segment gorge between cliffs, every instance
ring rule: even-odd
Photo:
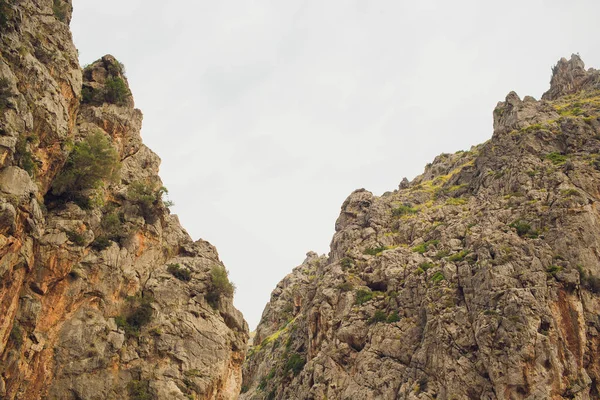
[[[0,399],[138,400],[161,399],[599,399],[600,391],[600,71],[586,67],[578,54],[559,60],[553,69],[549,90],[538,100],[511,92],[493,109],[493,135],[488,141],[464,151],[437,156],[414,180],[402,179],[398,188],[377,197],[365,189],[354,190],[342,205],[328,255],[312,253],[276,285],[251,340],[247,322],[233,304],[235,289],[215,247],[203,239],[194,241],[171,212],[159,174],[160,159],[141,139],[142,113],[135,106],[122,63],[108,54],[82,69],[69,27],[73,8],[70,0],[0,0]]]

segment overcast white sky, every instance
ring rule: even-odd
[[[378,194],[395,189],[403,176],[411,178],[422,172],[424,165],[440,152],[453,152],[487,140],[492,134],[492,107],[510,91],[539,98],[548,87],[551,67],[561,57],[578,51],[587,65],[600,68],[600,3],[596,0],[413,1],[298,0],[240,1],[74,0],[74,17],[71,25],[82,64],[90,63],[105,54],[112,54],[124,63],[137,106],[144,112],[143,141],[162,157],[161,176],[176,204],[173,210],[194,239],[203,238],[216,246],[237,287],[235,302],[253,330],[276,283],[301,262],[309,249],[326,254],[342,201],[355,189],[364,187]]]

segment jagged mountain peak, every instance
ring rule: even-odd
[[[597,314],[600,307],[600,259],[594,250],[600,246],[600,215],[596,206],[600,198],[600,90],[595,69],[585,69],[578,55],[561,61],[555,67],[550,89],[540,101],[511,92],[494,110],[494,133],[490,140],[467,151],[439,155],[417,178],[400,182],[399,189],[379,197],[363,189],[353,192],[343,203],[328,257],[296,269],[277,286],[257,330],[261,334],[248,353],[241,399],[310,398],[345,399],[432,399],[474,398],[489,399],[586,399],[599,397],[600,367]]]
[[[569,60],[563,57],[558,62],[552,69],[552,76],[550,84],[550,88],[542,97],[543,100],[555,100],[560,97],[572,94],[585,90],[595,90],[600,89],[600,72],[592,68],[585,70],[585,64],[578,54],[572,54]]]

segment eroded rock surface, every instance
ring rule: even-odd
[[[248,334],[242,315],[233,307],[230,287],[215,248],[205,241],[193,241],[168,209],[161,195],[164,190],[157,172],[161,159],[143,144],[140,135],[142,115],[133,102],[121,63],[108,55],[81,71],[68,27],[72,6],[63,0],[15,1],[0,0],[0,243],[0,399],[234,399],[241,387],[241,370]],[[67,159],[76,144],[99,136],[107,139],[122,164],[117,177],[76,193],[55,190],[57,177],[69,167]]]
[[[550,89],[540,101],[512,93],[494,109],[494,136],[488,141],[467,151],[440,155],[413,182],[402,181],[397,191],[378,197],[363,189],[353,192],[343,204],[328,257],[309,254],[305,262],[279,283],[265,309],[244,369],[243,399],[591,399],[600,398],[600,253],[600,189],[600,72],[585,67],[577,55],[568,60],[563,59],[555,66]]]

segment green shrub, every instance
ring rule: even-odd
[[[390,314],[389,314],[386,320],[387,323],[394,323],[400,321],[400,317],[397,311],[394,311]]]
[[[135,297],[128,300],[132,303],[126,316],[120,315],[115,318],[115,322],[119,328],[123,329],[128,337],[139,337],[142,327],[148,324],[152,320],[153,312],[151,304],[152,299],[148,297]]]
[[[567,161],[567,157],[565,155],[561,155],[560,153],[553,152],[548,154],[547,154],[545,158],[549,160],[555,165],[562,165]]]
[[[152,400],[153,397],[150,391],[149,380],[131,380],[127,386],[130,400]]]
[[[526,222],[519,220],[517,220],[510,224],[509,223],[509,227],[516,229],[517,234],[521,237],[536,238],[540,235],[538,230],[533,230],[530,225]]]
[[[168,193],[168,191],[164,186],[157,188],[156,185],[148,184],[141,181],[136,181],[129,185],[126,196],[128,200],[137,204],[140,208],[141,213],[145,220],[150,221],[154,220],[157,214],[157,208],[162,200],[163,195]]]
[[[561,191],[561,194],[566,197],[576,196],[580,196],[580,192],[575,189],[567,189]]]
[[[549,276],[554,276],[563,269],[562,266],[555,265],[551,265],[547,267],[546,266],[546,271]]]
[[[84,246],[85,244],[85,237],[76,231],[71,230],[66,232],[68,239],[75,244],[79,246]]]
[[[427,251],[428,247],[427,243],[422,243],[412,248],[413,251],[421,254],[425,253]]]
[[[408,205],[402,205],[398,207],[393,209],[392,210],[392,215],[395,216],[400,216],[414,214],[418,213],[419,211],[418,209]]]
[[[302,370],[306,362],[305,358],[303,358],[300,354],[294,353],[287,360],[284,366],[284,373],[286,374],[291,371],[292,371],[294,375],[298,375]]]
[[[422,271],[426,271],[431,268],[434,267],[434,264],[429,262],[422,262],[419,266],[419,267]]]
[[[428,251],[429,247],[432,246],[436,246],[439,244],[439,240],[432,240],[425,242],[418,245],[412,248],[413,251],[422,254]]]
[[[183,268],[178,264],[169,264],[167,267],[167,271],[173,275],[176,278],[180,280],[185,282],[189,282],[191,279],[191,273],[187,268]]]
[[[3,112],[7,108],[11,105],[10,98],[14,95],[10,89],[10,83],[8,79],[4,77],[0,79],[0,112]],[[0,0],[0,11],[2,2]],[[0,25],[1,23],[1,16],[0,18]]]
[[[387,250],[387,247],[383,246],[379,246],[381,247],[372,248],[368,248],[364,250],[363,254],[370,255],[376,255],[383,252],[383,251]]]
[[[9,4],[7,0],[0,0],[0,30],[4,31],[8,26],[9,23],[12,19],[14,15],[14,11],[10,4]],[[0,112],[1,110],[1,105],[0,107]]]
[[[123,228],[122,214],[119,213],[113,209],[113,211],[107,211],[106,209],[101,221],[100,226],[102,233],[95,238],[91,245],[95,250],[100,251],[109,247],[112,240],[113,241],[118,242],[120,238]]]
[[[354,260],[348,257],[345,257],[340,260],[340,264],[344,270],[352,267],[354,263]]]
[[[437,284],[438,283],[446,279],[443,273],[439,271],[432,275],[431,280],[432,282]]]
[[[33,154],[28,150],[28,143],[33,139],[23,136],[25,135],[19,135],[15,148],[15,160],[20,167],[26,171],[33,178],[37,172],[38,167],[33,158]],[[1,103],[0,106],[1,109]]]
[[[352,290],[353,288],[353,284],[349,282],[345,282],[338,285],[337,284],[337,289],[341,290],[343,292],[348,292]]]
[[[370,290],[360,289],[356,291],[356,297],[355,304],[361,305],[370,300],[373,298],[373,294]]]
[[[207,302],[212,306],[216,308],[219,300],[221,296],[232,296],[235,291],[235,286],[229,281],[228,276],[228,271],[224,267],[220,266],[214,266],[211,270],[211,283],[210,288],[206,296]]]
[[[54,0],[53,3],[53,12],[55,16],[58,20],[62,22],[66,22],[67,16],[68,4],[62,2],[64,1],[60,0]]]
[[[458,262],[463,261],[465,257],[469,254],[469,251],[465,250],[463,250],[450,256],[448,259],[451,262]]]
[[[106,236],[97,236],[91,244],[91,246],[94,250],[99,251],[100,251],[104,250],[110,246],[111,242],[111,240]]]
[[[446,204],[449,205],[463,205],[467,203],[466,199],[462,198],[449,198],[446,200]]]
[[[104,95],[104,100],[109,103],[121,106],[127,105],[127,102],[131,94],[124,80],[120,77],[110,77],[105,80]]]
[[[380,310],[376,310],[373,316],[367,321],[369,325],[370,324],[373,324],[386,321],[386,317],[387,317],[384,311]]]
[[[123,222],[122,219],[122,215],[115,211],[105,213],[101,221],[101,228],[111,239],[119,237],[119,232],[121,231]]]
[[[434,257],[434,259],[440,260],[448,256],[449,255],[449,251],[447,250],[439,250]]]
[[[23,338],[23,331],[21,327],[18,322],[15,321],[9,335],[9,340],[14,344],[17,349],[20,349],[24,341]]]
[[[73,199],[76,193],[84,190],[96,188],[101,184],[103,180],[116,181],[120,167],[119,156],[105,135],[97,131],[83,140],[75,144],[63,168],[54,181],[52,185],[52,193],[57,196],[65,196]]]
[[[600,278],[594,276],[586,274],[581,265],[576,265],[579,271],[581,284],[584,288],[596,294],[600,293]]]
[[[120,75],[125,75],[125,68],[124,64],[117,60],[114,61],[116,62],[112,62],[107,66],[107,70],[110,76],[116,77]]]
[[[85,85],[82,88],[81,97],[82,95],[82,101],[81,99],[82,104],[91,104],[98,105],[102,104],[104,100],[104,96],[102,91],[93,88],[93,87]]]

